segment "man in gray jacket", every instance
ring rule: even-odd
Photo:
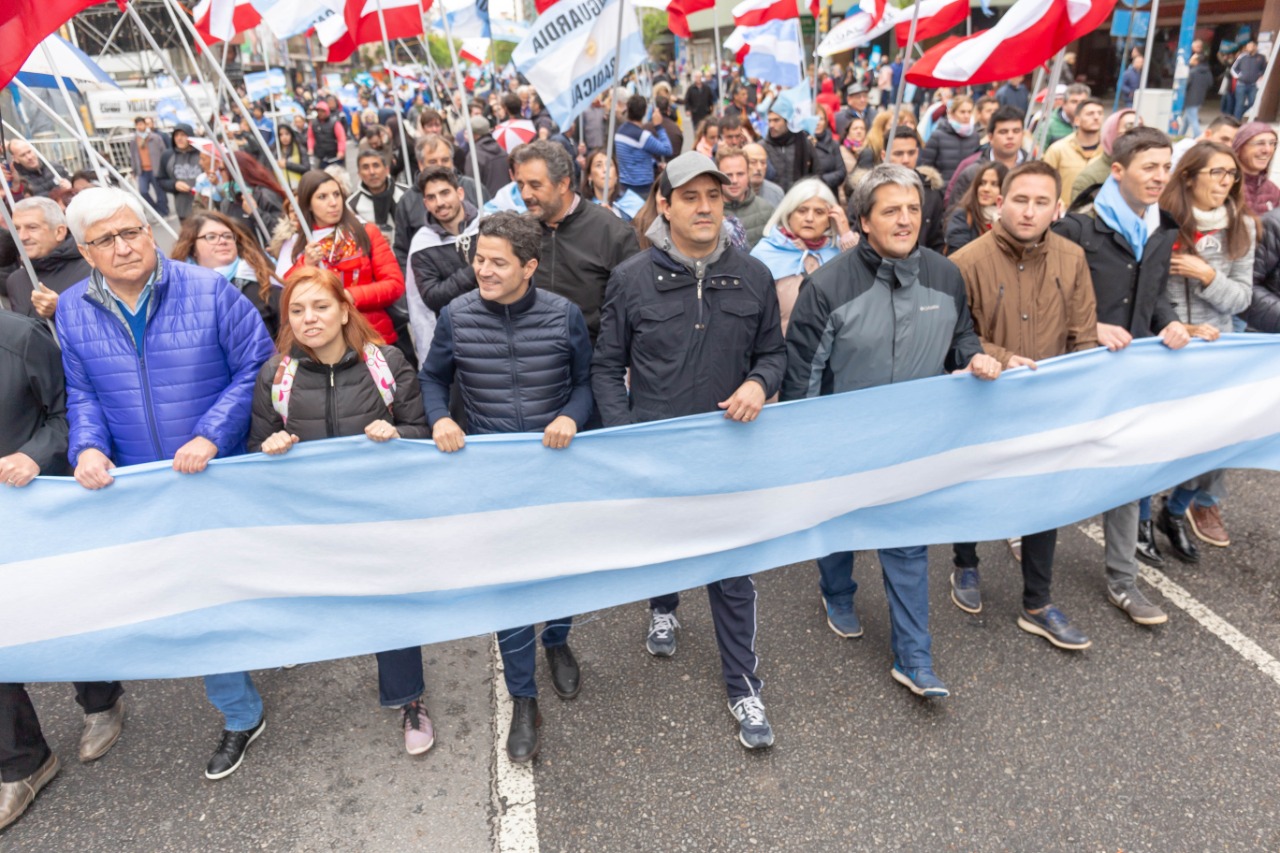
[[[169,215],[168,196],[157,179],[161,163],[166,147],[161,136],[153,130],[145,117],[139,115],[135,120],[135,135],[130,141],[130,150],[133,170],[139,192],[162,218]]]
[[[847,252],[825,264],[803,282],[787,330],[787,371],[780,396],[785,400],[822,396],[963,370],[983,379],[996,379],[1002,370],[999,361],[984,353],[969,312],[964,281],[957,267],[936,252],[918,246],[925,192],[917,173],[897,164],[883,164],[874,168],[859,186],[851,203],[865,237],[855,251]],[[945,697],[950,693],[934,672],[928,623],[927,546],[918,545],[879,549],[890,610],[894,659],[891,676],[920,697]],[[841,637],[861,637],[863,630],[854,608],[853,551],[842,551],[817,560],[829,627]]]

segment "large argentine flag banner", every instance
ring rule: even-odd
[[[511,60],[540,93],[546,93],[544,104],[555,121],[566,128],[600,94],[608,91],[620,76],[643,62],[647,54],[633,5],[625,0],[560,0],[538,17],[529,32],[513,51]],[[618,43],[618,14],[623,14],[620,51],[614,50]]]
[[[178,475],[165,462],[117,471],[113,486],[89,493],[69,479],[41,479],[25,489],[0,489],[0,584],[6,603],[0,625],[0,682],[190,676],[341,657],[456,638],[583,612],[816,557],[836,550],[994,539],[1067,524],[1219,467],[1280,467],[1280,339],[1237,335],[1175,353],[1148,339],[1115,354],[1098,349],[1011,372],[992,383],[950,375],[768,408],[754,424],[739,424],[711,415],[584,433],[564,452],[544,449],[538,436],[476,437],[460,453],[445,456],[427,442],[372,443],[361,437],[298,445],[283,458],[248,456],[215,462],[201,475]]]

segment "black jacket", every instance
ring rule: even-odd
[[[950,124],[948,120],[944,118],[936,124],[920,156],[920,164],[936,167],[941,174],[944,188],[962,161],[979,150],[981,142],[977,129],[967,137],[960,136]]]
[[[790,132],[779,139],[766,135],[761,142],[766,151],[769,163],[776,172],[776,177],[770,178],[784,190],[789,190],[796,181],[815,174],[814,150],[808,136],[802,132]]]
[[[21,451],[39,466],[41,475],[67,474],[68,426],[63,368],[59,350],[45,323],[0,310],[0,396],[5,402],[0,408],[0,457]]]
[[[1125,327],[1135,338],[1157,336],[1168,324],[1179,320],[1166,294],[1172,248],[1179,232],[1175,222],[1166,212],[1160,211],[1161,225],[1146,241],[1141,262],[1136,261],[1127,242],[1100,218],[1088,214],[1072,213],[1053,224],[1052,230],[1084,248],[1097,300],[1098,322]]]
[[[465,205],[467,221],[457,238],[450,234],[430,215],[424,227],[426,232],[415,239],[415,247],[409,255],[409,266],[412,271],[414,284],[425,305],[437,315],[456,298],[477,288],[477,281],[470,260],[474,256],[475,226],[478,213],[475,208]]]
[[[565,298],[530,287],[525,296],[508,306],[482,299],[478,290],[464,295],[441,311],[432,342],[419,378],[428,419],[432,424],[449,415],[450,385],[457,381],[470,433],[482,434],[542,431],[561,414],[571,417],[581,430],[593,412],[590,378],[591,349],[581,312]]]
[[[37,170],[30,170],[15,161],[12,165],[14,175],[22,185],[26,196],[39,196],[46,195],[58,186],[59,182],[64,179],[63,175],[53,170],[42,161]]]
[[[705,83],[689,86],[685,91],[683,100],[693,122],[693,130],[705,118],[710,115],[714,107],[714,97],[710,88]]]
[[[363,359],[353,350],[349,350],[340,362],[332,367],[315,361],[296,348],[292,356],[298,363],[288,407],[287,425],[272,406],[271,391],[281,358],[278,354],[267,360],[259,372],[255,385],[248,450],[258,452],[264,440],[276,432],[286,430],[303,441],[363,434],[365,427],[376,420],[384,420],[394,425],[403,438],[430,438],[415,372],[398,348],[388,345],[379,346],[391,370],[395,383],[392,407],[389,411]]]
[[[759,381],[767,398],[779,391],[786,365],[785,346],[780,325],[780,313],[772,274],[759,260],[728,246],[698,280],[689,269],[655,246],[620,265],[610,278],[608,295],[592,366],[592,386],[605,426],[650,421],[715,411],[747,378]],[[629,394],[626,377],[629,368]]]
[[[977,228],[970,224],[966,209],[958,206],[953,208],[946,222],[945,237],[946,254],[950,255],[974,240],[981,236]]]
[[[478,156],[480,175],[485,197],[492,198],[511,180],[508,164],[508,154],[489,133],[476,137],[476,152]],[[470,159],[468,156],[468,167],[466,171],[470,171]]]
[[[251,187],[250,192],[267,232],[263,234],[253,213],[246,213],[240,199],[239,193],[233,198],[225,199],[217,204],[220,212],[240,224],[248,234],[256,236],[259,245],[265,246],[270,243],[271,237],[280,219],[284,215],[283,198],[265,187]]]
[[[87,278],[91,269],[80,253],[73,237],[69,236],[47,255],[32,260],[32,264],[41,282],[50,289],[60,294],[73,285]],[[6,286],[12,312],[39,319],[31,300],[33,285],[24,266],[20,266],[7,277]]]
[[[601,312],[611,272],[624,261],[639,252],[639,243],[634,229],[615,214],[579,196],[576,209],[564,217],[555,229],[542,225],[542,242],[539,266],[534,274],[533,283],[539,289],[564,296],[580,308],[583,313],[593,344],[599,332]]]
[[[1266,212],[1261,218],[1254,258],[1254,272],[1252,301],[1244,316],[1249,326],[1261,332],[1272,333],[1280,332],[1280,209]]]
[[[404,193],[396,204],[394,216],[395,235],[392,244],[393,252],[402,268],[407,264],[412,240],[417,231],[426,224],[427,214],[422,194],[413,186]],[[459,181],[464,191],[465,200],[475,207],[479,207],[475,183],[473,179],[465,175],[459,175]]]
[[[1184,107],[1198,107],[1202,106],[1213,87],[1214,79],[1212,71],[1203,61],[1202,62],[1190,69],[1184,99]]]
[[[847,173],[840,147],[829,129],[823,136],[813,138],[815,172],[821,179],[834,193],[838,195]]]
[[[194,197],[191,192],[179,192],[175,185],[180,181],[186,182],[189,186],[194,186],[196,180],[202,172],[200,165],[200,152],[193,146],[189,145],[186,150],[179,150],[171,146],[162,154],[155,178],[164,192],[174,194],[175,212],[181,222],[191,215]],[[174,133],[181,131],[190,137],[195,135],[191,126],[180,124],[175,126]]]

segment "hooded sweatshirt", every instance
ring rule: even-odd
[[[171,138],[172,147],[161,156],[159,167],[156,174],[157,181],[165,192],[173,194],[175,202],[175,212],[181,222],[190,216],[192,211],[194,196],[190,191],[182,192],[178,190],[176,184],[181,181],[193,188],[203,171],[200,165],[200,152],[189,143],[184,150],[177,147],[176,140]],[[176,137],[179,132],[186,134],[189,140],[195,133],[189,125],[179,124],[174,127],[172,136]]]

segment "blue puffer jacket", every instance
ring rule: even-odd
[[[217,272],[161,258],[149,305],[141,359],[123,315],[97,274],[65,291],[59,301],[56,316],[67,386],[70,433],[68,456],[73,466],[84,449],[97,448],[119,466],[172,458],[187,441],[200,435],[217,445],[219,457],[244,453],[256,373],[274,350],[257,309]]]
[[[457,379],[470,433],[481,434],[543,431],[561,413],[573,419],[581,430],[594,410],[590,384],[591,345],[582,311],[564,297],[530,286],[525,296],[508,306],[486,300],[475,289],[456,298],[440,312],[431,346],[419,377],[427,418],[431,425],[449,414],[449,387]]]

